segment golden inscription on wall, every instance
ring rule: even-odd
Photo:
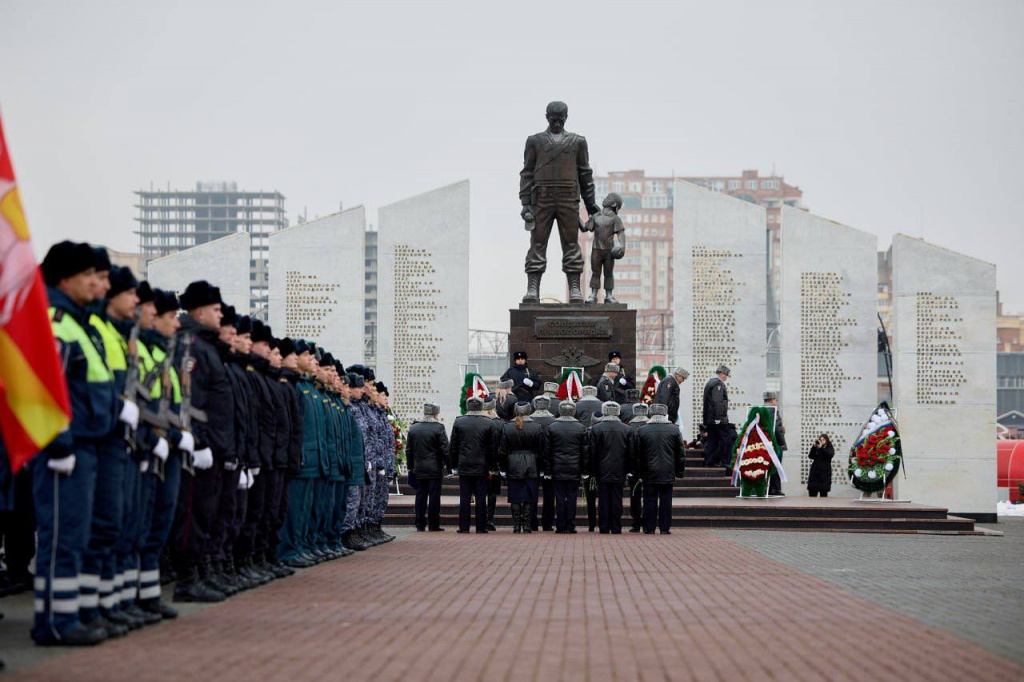
[[[289,337],[302,338],[319,342],[326,326],[324,320],[334,311],[338,304],[338,291],[341,285],[337,283],[323,281],[316,275],[306,275],[296,270],[288,270],[285,274],[285,325],[284,334]]]
[[[851,381],[862,381],[863,377],[850,375],[842,368],[841,355],[849,344],[843,340],[846,328],[858,327],[856,319],[846,316],[852,295],[844,290],[844,278],[837,272],[801,272],[800,297],[800,435],[799,452],[807,454],[821,433],[827,433],[838,454],[846,452],[847,446],[845,434],[852,432],[861,422],[841,421],[843,412],[838,399],[839,391]],[[833,460],[832,477],[834,483],[844,483],[846,458],[837,457]],[[806,484],[811,462],[809,458],[801,456],[801,481]]]
[[[427,250],[400,243],[393,246],[394,263],[393,274],[394,302],[393,306],[394,324],[393,397],[393,409],[401,416],[407,418],[421,414],[423,402],[436,399],[437,391],[434,380],[439,371],[454,371],[439,367],[439,344],[444,340],[435,333],[439,314],[448,307],[437,303],[441,292],[435,280],[436,270],[432,261],[432,254]]]
[[[702,419],[704,381],[711,376],[719,365],[724,364],[730,367],[735,375],[742,362],[737,350],[737,324],[746,322],[737,319],[738,288],[747,284],[736,279],[735,272],[729,261],[742,256],[729,249],[715,248],[694,245],[692,249],[692,267],[693,307],[692,311],[693,339],[693,367],[691,371],[696,379],[692,381],[692,433],[696,434]],[[730,409],[739,409],[745,414],[750,405],[749,399],[740,387],[729,385]]]
[[[956,405],[960,394],[959,389],[966,382],[962,352],[962,328],[963,320],[957,299],[953,296],[936,295],[928,292],[917,292],[916,297],[916,398],[919,405]]]

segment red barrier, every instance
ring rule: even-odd
[[[997,488],[1009,488],[1008,499],[1012,502],[1017,502],[1024,499],[1018,492],[1018,484],[1024,480],[1024,440],[998,440],[997,445]]]

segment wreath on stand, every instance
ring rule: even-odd
[[[898,429],[887,403],[882,402],[865,424],[860,435],[851,448],[848,475],[853,487],[864,493],[876,493],[884,491],[894,478],[900,469],[902,461],[902,451]]]
[[[782,482],[786,481],[785,473],[777,456],[778,446],[775,433],[775,412],[773,407],[750,407],[747,419],[740,436],[734,443],[732,453],[732,486],[740,486],[740,498],[767,498],[770,476],[778,470]]]

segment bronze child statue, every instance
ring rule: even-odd
[[[590,281],[591,296],[585,301],[589,304],[596,304],[601,282],[602,271],[604,275],[605,303],[618,303],[613,296],[614,280],[613,270],[615,260],[621,259],[625,252],[625,231],[621,218],[617,215],[623,204],[622,198],[616,193],[610,193],[604,200],[600,212],[590,217],[583,230],[593,232],[591,256],[592,275]]]

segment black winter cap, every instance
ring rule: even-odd
[[[219,288],[211,285],[205,280],[199,280],[193,282],[188,285],[184,293],[179,297],[181,305],[187,310],[192,310],[209,305],[218,304],[223,304]]]
[[[282,359],[296,352],[296,347],[294,342],[289,338],[286,337],[281,339],[278,346]]]
[[[235,323],[236,330],[240,334],[252,333],[252,318],[247,315],[237,316]]]
[[[238,316],[234,307],[229,305],[222,305],[222,317],[220,323],[220,327],[234,326]]]
[[[254,343],[263,342],[269,343],[272,337],[272,332],[271,328],[260,320],[252,320],[252,327],[251,338]]]
[[[76,243],[69,241],[63,241],[51,247],[42,261],[41,268],[45,283],[50,286],[56,286],[62,280],[83,272],[96,266],[96,254],[88,243]]]
[[[124,292],[138,287],[138,282],[130,268],[126,266],[114,266],[110,268],[109,282],[111,286],[105,297],[111,299]]]
[[[154,291],[148,281],[142,280],[136,288],[136,293],[139,298],[140,305],[146,303],[154,301]],[[180,308],[176,294],[175,296],[175,309]]]
[[[97,272],[110,271],[112,267],[108,252],[105,247],[97,246],[99,247],[92,247],[95,255],[95,267]]]
[[[157,315],[161,315],[170,311],[176,311],[180,309],[180,305],[176,295],[173,292],[157,289],[152,292]]]

